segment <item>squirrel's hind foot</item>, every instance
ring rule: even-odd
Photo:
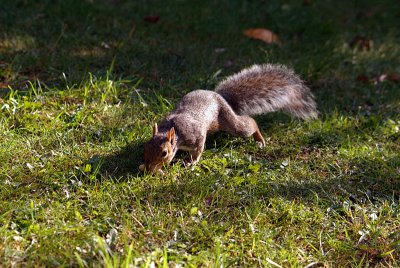
[[[254,134],[252,135],[256,142],[259,148],[262,148],[266,146],[266,143],[260,131],[257,128],[256,132],[252,133]]]

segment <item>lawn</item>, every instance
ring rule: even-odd
[[[0,10],[0,267],[72,266],[77,267],[200,267],[387,267],[400,266],[400,51],[400,5],[395,1],[314,1],[216,1],[152,0],[148,1],[100,0],[43,1],[3,0]],[[315,95],[320,115],[319,119],[305,122],[278,112],[256,117],[268,145],[260,150],[253,140],[234,137],[221,133],[209,136],[201,162],[191,168],[183,166],[184,153],[179,154],[164,176],[143,174],[137,169],[143,160],[143,145],[150,138],[152,126],[170,112],[183,94],[198,88],[212,90],[221,79],[255,63],[287,64],[302,76]],[[246,37],[242,32],[250,28],[267,28],[279,36],[283,44],[269,44]]]

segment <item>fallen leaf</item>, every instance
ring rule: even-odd
[[[399,76],[396,74],[394,73],[389,76],[389,80],[393,82],[398,83],[400,80]]]
[[[5,82],[0,82],[0,88],[8,88],[9,84]]]
[[[250,38],[255,39],[261,40],[266,43],[271,44],[278,44],[280,45],[282,43],[279,37],[273,32],[267,29],[263,28],[250,28],[243,31],[243,34]]]
[[[368,76],[364,75],[361,75],[357,76],[356,80],[359,82],[364,83],[369,83],[370,79],[369,80]]]
[[[358,35],[356,35],[349,43],[349,44],[351,48],[355,48],[359,50],[368,51],[373,47],[373,42],[371,39],[364,36]]]
[[[151,23],[155,23],[159,21],[160,17],[159,15],[148,15],[150,16],[145,16],[144,19],[145,22]]]

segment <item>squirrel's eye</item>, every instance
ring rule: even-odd
[[[167,150],[163,151],[161,155],[162,157],[166,157],[167,155],[167,151],[165,151]]]

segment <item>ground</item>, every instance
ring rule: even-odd
[[[399,266],[400,252],[400,83],[400,35],[399,28],[400,6],[394,1],[181,1],[146,1],[100,0],[43,1],[5,0],[0,9],[0,260],[1,266],[34,266],[129,267],[178,266],[289,267]],[[320,113],[319,119],[306,122],[278,113],[256,117],[267,142],[266,148],[259,149],[254,141],[221,134],[210,135],[200,164],[187,168],[181,163],[186,154],[180,154],[162,177],[143,174],[137,169],[143,158],[143,144],[151,135],[152,125],[168,113],[185,93],[198,88],[211,90],[224,77],[252,64],[265,62],[289,65],[304,79],[315,95]],[[269,44],[244,36],[243,31],[250,28],[267,28],[279,36],[281,44]]]

